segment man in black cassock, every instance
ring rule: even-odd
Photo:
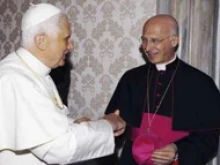
[[[140,165],[141,163],[145,165],[151,164],[162,165],[176,164],[183,165],[204,165],[217,155],[219,139],[220,117],[220,93],[212,79],[204,73],[180,60],[177,56],[175,52],[179,42],[178,25],[176,20],[171,15],[157,15],[147,20],[143,28],[143,33],[141,38],[142,42],[141,48],[146,55],[148,62],[144,65],[130,70],[125,73],[120,80],[107,108],[106,113],[111,113],[116,109],[120,109],[120,115],[127,123],[127,132],[120,140],[125,138],[125,142],[119,162],[120,165]]]

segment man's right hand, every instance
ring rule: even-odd
[[[103,119],[107,120],[111,125],[113,129],[114,133],[114,136],[118,136],[124,133],[125,129],[126,123],[120,116],[119,114],[119,110],[116,110],[115,112],[104,116]]]

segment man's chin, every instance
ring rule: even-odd
[[[58,67],[61,67],[65,65],[65,61],[63,60],[59,62]]]
[[[65,65],[65,63],[61,63],[60,65],[59,63],[59,67],[61,67]]]
[[[159,63],[160,61],[157,57],[156,55],[148,55],[148,59],[150,63],[155,64]]]
[[[149,59],[151,58],[148,59],[150,63],[154,64],[158,64],[160,62],[156,59]]]

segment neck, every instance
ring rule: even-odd
[[[46,52],[47,51],[42,51],[36,48],[30,47],[32,48],[24,47],[24,49],[26,49],[28,51],[36,58],[46,66],[49,68],[51,68],[49,64],[48,65],[46,58],[45,60],[46,54],[45,56]]]
[[[173,58],[170,60],[164,63],[156,64],[157,71],[158,70],[166,70],[166,66],[176,60],[177,56],[176,57],[176,53]]]

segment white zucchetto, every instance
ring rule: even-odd
[[[27,10],[23,16],[21,26],[21,30],[23,31],[28,29],[36,25],[37,25],[42,22],[45,21],[55,15],[62,12],[60,9],[50,4],[42,3],[44,4],[36,4],[38,5],[31,4],[31,7]]]

